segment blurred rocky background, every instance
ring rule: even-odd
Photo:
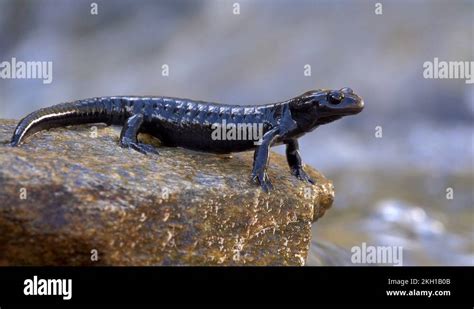
[[[383,1],[383,15],[375,15],[375,1],[292,1],[288,0],[194,1],[98,1],[98,15],[91,15],[91,1],[75,0],[53,1],[36,1],[0,0],[0,61],[10,61],[12,57],[25,61],[53,61],[53,84],[45,85],[39,80],[0,80],[0,118],[19,118],[40,107],[81,98],[112,95],[165,95],[236,104],[260,104],[284,100],[310,89],[351,87],[365,99],[366,107],[362,114],[321,127],[300,140],[304,161],[321,171],[335,183],[336,198],[333,208],[313,229],[313,245],[308,265],[350,265],[350,249],[364,242],[371,245],[404,246],[404,265],[474,265],[473,159],[474,87],[461,80],[436,80],[423,78],[423,63],[437,57],[441,60],[473,61],[474,1]],[[169,66],[169,77],[162,77],[161,71],[164,64]],[[453,200],[445,198],[448,186],[454,189]],[[383,138],[375,138],[376,126],[382,126]],[[233,15],[234,2],[240,3],[240,15]],[[311,65],[311,76],[303,76],[305,64]]]

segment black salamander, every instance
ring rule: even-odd
[[[168,97],[138,97],[130,96],[102,97],[80,100],[40,109],[28,115],[20,121],[14,132],[10,146],[17,146],[29,136],[39,131],[51,128],[90,123],[105,123],[109,125],[123,125],[119,143],[121,147],[130,148],[145,154],[158,152],[153,146],[138,142],[137,137],[138,133],[146,133],[157,137],[163,146],[181,147],[198,151],[223,154],[251,150],[255,150],[251,179],[267,191],[273,188],[266,172],[270,146],[286,144],[286,156],[292,174],[301,180],[311,183],[315,182],[304,172],[297,139],[320,125],[334,121],[344,116],[356,114],[363,110],[364,101],[349,88],[343,88],[339,90],[313,90],[286,101],[278,103],[255,106],[228,105]],[[240,140],[231,130],[242,129],[253,130],[240,135]],[[252,132],[258,132],[249,138]],[[225,130],[230,131],[228,136]]]

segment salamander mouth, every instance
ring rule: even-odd
[[[342,115],[338,115],[336,116],[330,116],[322,117],[317,120],[318,125],[329,123],[336,120],[342,118],[340,117],[344,117]]]

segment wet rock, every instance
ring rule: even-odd
[[[159,155],[144,155],[117,146],[120,127],[80,126],[41,132],[29,139],[19,149],[6,146],[17,122],[0,119],[0,265],[303,265],[307,256],[311,235],[311,224],[331,206],[334,195],[332,184],[319,173],[307,166],[307,171],[318,183],[314,186],[306,185],[291,176],[283,156],[272,153],[269,173],[275,188],[269,195],[248,181],[253,156],[251,152],[234,154],[233,158],[189,151],[182,149],[161,147]]]

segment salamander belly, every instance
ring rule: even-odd
[[[180,147],[199,151],[215,153],[226,153],[246,151],[254,149],[258,146],[259,142],[264,133],[263,126],[244,125],[236,123],[220,124],[211,124],[207,125],[199,124],[187,123],[179,125],[169,122],[159,122],[152,126],[147,126],[146,132],[158,138],[164,146]]]

